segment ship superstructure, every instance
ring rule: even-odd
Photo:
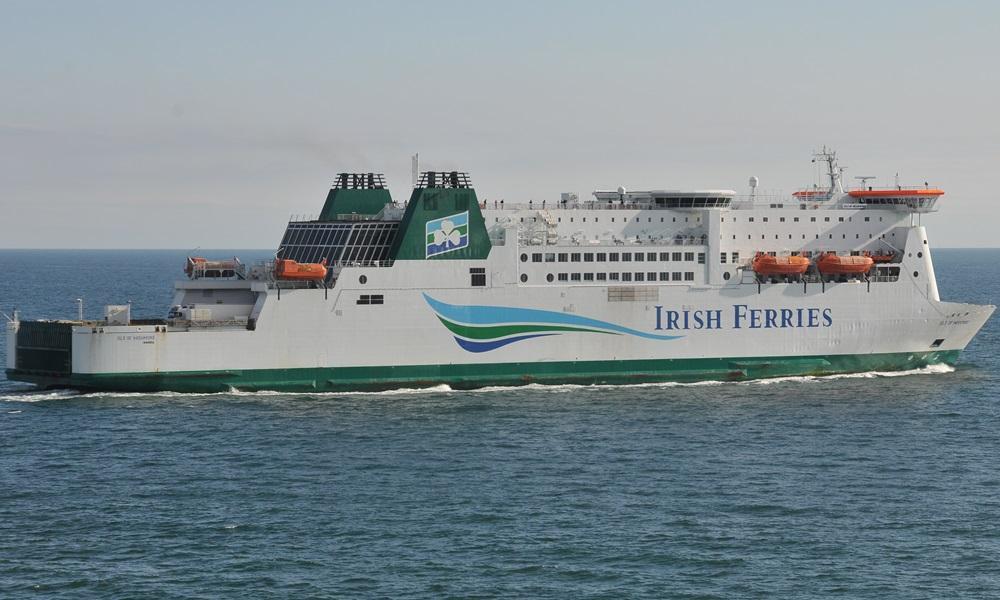
[[[243,390],[355,390],[445,384],[457,387],[521,384],[721,380],[914,368],[937,363],[953,363],[995,308],[939,300],[929,241],[919,215],[935,210],[943,191],[930,186],[844,189],[835,154],[824,149],[816,158],[827,165],[828,183],[781,198],[758,195],[753,177],[749,197],[724,189],[687,190],[597,191],[583,201],[568,193],[556,201],[513,203],[479,200],[465,172],[424,172],[405,205],[394,202],[380,173],[339,174],[317,219],[290,220],[274,260],[254,265],[192,257],[185,268],[189,279],[177,282],[173,306],[165,319],[133,320],[127,306],[109,308],[103,321],[11,321],[8,326],[8,377],[45,386],[87,389],[208,391]]]

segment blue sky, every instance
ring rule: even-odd
[[[299,2],[1,2],[0,8],[0,247],[273,247],[290,213],[318,213],[329,184],[338,171],[384,171],[397,200],[409,193],[409,155],[420,152],[424,169],[467,169],[481,198],[554,199],[564,190],[586,195],[595,188],[726,187],[744,191],[749,175],[759,175],[763,189],[789,192],[816,179],[809,153],[823,144],[837,147],[848,174],[939,184],[946,189],[941,212],[924,220],[937,246],[995,246],[993,177],[1000,160],[1000,71],[1000,3],[852,2]]]

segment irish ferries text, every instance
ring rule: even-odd
[[[751,308],[746,304],[733,305],[729,322],[725,318],[726,311],[722,309],[698,310],[687,309],[683,310],[674,310],[666,309],[662,306],[656,306],[656,330],[680,330],[762,328],[806,328],[829,327],[833,324],[832,308],[785,308],[781,309],[761,308]]]

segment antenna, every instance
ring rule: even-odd
[[[860,188],[865,189],[869,187],[867,181],[876,179],[876,176],[855,176],[854,178],[861,181]]]
[[[749,179],[749,185],[751,189],[750,198],[751,202],[755,199],[755,195],[756,189],[759,184],[759,178],[756,176],[751,176]]]
[[[828,148],[824,145],[820,152],[815,152],[812,162],[825,162],[827,165],[827,174],[830,181],[829,193],[832,194],[835,190],[843,194],[842,176],[847,167],[839,167],[837,163],[836,152]]]
[[[411,173],[412,187],[415,188],[418,186],[419,180],[419,153],[415,153],[411,158]]]

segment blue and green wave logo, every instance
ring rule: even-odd
[[[684,336],[659,335],[636,330],[616,324],[573,314],[538,309],[492,306],[468,305],[453,305],[434,299],[424,292],[423,296],[444,326],[450,330],[459,346],[470,352],[487,352],[519,341],[568,333],[588,333],[612,335],[628,335],[655,340],[673,340]]]

